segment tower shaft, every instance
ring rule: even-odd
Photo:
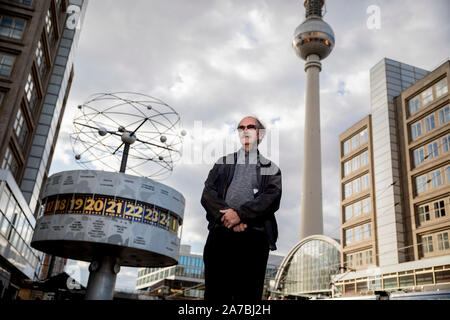
[[[305,67],[307,82],[305,116],[304,143],[303,174],[301,204],[301,209],[300,240],[311,235],[323,234],[322,200],[321,165],[321,146],[320,123],[320,105],[319,82],[321,67],[320,59],[318,55],[312,54],[307,57],[307,61]]]

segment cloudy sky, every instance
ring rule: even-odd
[[[301,181],[302,177],[305,83],[304,63],[295,54],[292,48],[292,36],[295,29],[304,19],[303,0],[174,0],[169,1],[147,0],[94,0],[89,3],[76,58],[75,75],[50,173],[79,168],[74,161],[69,139],[76,106],[86,101],[90,95],[100,92],[132,91],[151,95],[163,100],[177,110],[181,116],[184,128],[188,133],[184,141],[187,147],[206,145],[227,139],[235,139],[237,122],[244,116],[250,114],[257,115],[278,138],[273,155],[283,174],[283,198],[277,216],[280,232],[276,254],[285,255],[299,239]],[[420,0],[328,0],[325,19],[332,27],[336,36],[336,48],[324,62],[321,75],[322,178],[325,235],[339,239],[339,156],[338,134],[370,113],[369,76],[370,68],[386,57],[432,71],[450,56],[448,15],[450,8],[449,0],[424,1]],[[201,253],[207,236],[205,213],[199,202],[204,181],[211,166],[211,161],[194,162],[183,159],[165,183],[183,193],[186,199],[182,243],[191,245],[194,252]],[[134,289],[137,269],[123,267],[115,287]],[[373,11],[367,11],[370,6],[378,6],[380,14],[379,28],[367,27]],[[81,267],[81,282],[87,283],[87,263],[70,261],[70,265]],[[193,129],[196,124],[202,123],[203,135]]]

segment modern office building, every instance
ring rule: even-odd
[[[29,246],[35,224],[40,211],[40,193],[47,177],[74,73],[73,68],[73,55],[77,45],[81,25],[88,0],[1,0],[0,5],[0,272],[1,276],[0,297],[14,298],[23,280],[32,280],[40,277],[40,254]]]
[[[204,295],[204,265],[202,255],[191,253],[191,247],[188,245],[180,245],[180,251],[178,265],[162,268],[139,268],[136,286],[136,290],[144,290],[158,295],[165,299],[203,299]]]
[[[295,245],[284,259],[277,274],[271,294],[272,299],[305,299],[331,297],[332,293],[332,288],[330,285],[332,276],[339,273],[341,268],[341,249],[338,241],[323,235],[313,235],[301,240]]]
[[[336,295],[349,295],[368,294],[377,291],[403,291],[433,290],[450,287],[450,246],[449,242],[450,222],[448,215],[450,190],[450,112],[448,88],[450,63],[447,61],[431,72],[385,58],[371,69],[371,114],[340,135],[341,157],[341,227],[342,265],[344,273],[333,278]]]

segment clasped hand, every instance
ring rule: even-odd
[[[219,210],[223,215],[221,219],[221,220],[228,229],[233,228],[234,233],[235,232],[243,232],[247,228],[246,224],[241,222],[240,218],[235,210],[231,209],[227,209],[223,210]]]

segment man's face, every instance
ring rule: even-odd
[[[259,131],[257,123],[255,119],[250,117],[246,118],[244,118],[239,124],[238,129],[240,141],[241,143],[244,147],[257,146],[257,142],[258,132]]]

